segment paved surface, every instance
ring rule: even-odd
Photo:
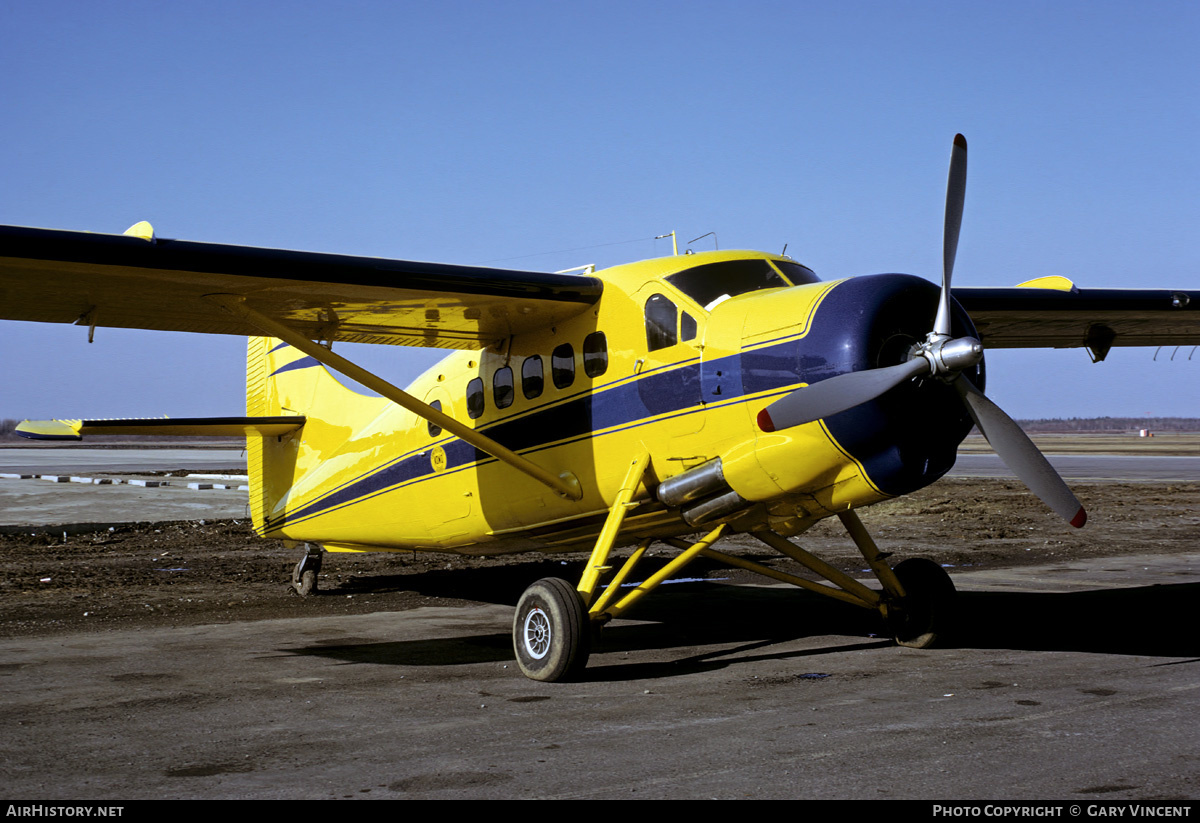
[[[1126,480],[1180,482],[1200,482],[1200,457],[1191,456],[1135,455],[1070,455],[1046,454],[1047,458],[1065,480]],[[960,454],[949,476],[968,477],[1014,477],[1012,473],[995,454]]]
[[[15,473],[170,480],[170,487],[148,488],[125,485],[94,485],[0,478],[0,530],[13,531],[16,526],[55,526],[72,534],[120,523],[210,519],[237,519],[249,516],[246,491],[216,489],[188,490],[185,478],[164,478],[142,473],[185,471],[208,473],[228,471],[246,473],[245,452],[235,449],[93,449],[72,447],[53,449],[0,449],[0,473]]]
[[[210,471],[235,467],[244,474],[246,467],[246,457],[243,449],[105,449],[70,446],[57,448],[0,448],[0,472],[32,472],[52,474],[73,474],[87,471],[133,473],[144,471],[168,472],[177,470]]]
[[[1079,803],[1200,798],[1200,649],[1193,626],[1200,581],[1200,553],[1170,556],[1138,555],[988,571],[954,570],[962,597],[961,640],[954,649],[902,650],[871,634],[864,612],[788,588],[700,583],[665,586],[626,620],[608,628],[582,683],[541,685],[524,679],[511,661],[509,605],[488,602],[352,616],[307,616],[300,598],[290,619],[0,639],[0,785],[7,796],[44,800],[165,798],[851,798],[1060,799]],[[79,493],[113,512],[100,487],[78,487]],[[0,481],[0,502],[12,500],[7,484],[39,481]],[[73,490],[46,483],[47,494]],[[207,502],[212,491],[188,491]]]
[[[1111,559],[1053,569],[1015,569],[958,576],[970,639],[959,648],[934,651],[903,650],[862,633],[857,611],[788,589],[700,584],[669,587],[648,602],[639,619],[612,626],[581,684],[538,684],[520,677],[511,661],[508,607],[490,604],[364,615],[0,640],[0,784],[9,796],[45,799],[290,797],[295,798],[824,798],[1059,799],[1086,802],[1200,797],[1200,683],[1191,605],[1200,591],[1200,554],[1166,563],[1152,557]]]
[[[0,479],[0,531],[19,531],[21,526],[48,527],[72,533],[91,531],[122,523],[212,519],[237,519],[249,517],[247,491],[214,489],[198,490],[188,489],[182,480],[169,487],[147,488],[124,485],[97,486],[74,483],[53,483],[43,480],[20,480]]]

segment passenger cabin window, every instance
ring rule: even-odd
[[[493,398],[497,409],[504,409],[512,404],[515,396],[513,373],[511,367],[505,366],[495,372],[493,382]]]
[[[543,363],[540,356],[534,355],[524,360],[522,367],[522,388],[525,399],[534,399],[542,393],[544,385]]]
[[[660,294],[654,294],[647,301],[645,309],[645,320],[648,352],[676,345],[677,341],[677,310],[675,304],[666,297]]]
[[[602,375],[607,369],[608,362],[606,338],[603,332],[598,331],[590,334],[583,341],[583,366],[586,376],[593,378]]]
[[[806,283],[819,282],[814,273],[801,265],[789,263],[776,263],[793,279],[791,284],[776,271],[766,259],[728,261],[703,265],[667,276],[666,280],[708,311],[725,299],[756,290],[789,286],[793,283]]]
[[[574,379],[575,367],[573,347],[568,343],[564,343],[554,349],[551,359],[552,380],[556,388],[562,389],[571,385]]]
[[[468,416],[472,419],[477,419],[483,414],[485,406],[484,386],[481,378],[474,378],[468,383],[467,390],[467,408]]]
[[[432,421],[428,421],[428,432],[430,437],[436,437],[440,434],[442,430],[440,426],[436,426]],[[441,401],[434,399],[429,405],[436,410],[441,411],[442,407]]]

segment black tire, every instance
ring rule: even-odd
[[[911,558],[897,565],[893,570],[907,594],[898,604],[893,604],[889,612],[889,626],[898,645],[920,649],[929,648],[945,640],[953,624],[956,590],[950,577],[941,566],[925,558]]]
[[[513,640],[517,663],[524,674],[531,679],[547,682],[556,682],[577,677],[585,668],[590,652],[589,618],[580,596],[573,586],[563,579],[544,578],[527,587],[518,604],[513,623]]]

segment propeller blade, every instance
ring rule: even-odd
[[[1073,527],[1080,528],[1086,523],[1087,516],[1084,508],[1056,471],[1018,425],[1006,413],[993,403],[965,378],[954,380],[954,385],[977,426],[1002,460],[1031,491]]]
[[[950,301],[951,283],[961,224],[965,195],[967,164],[967,144],[962,134],[957,134],[954,139],[948,177],[944,227],[943,272],[942,288],[934,328],[935,335],[949,336],[951,332],[949,299]]]
[[[821,419],[874,399],[908,379],[930,371],[930,364],[924,357],[917,358],[892,366],[845,373],[794,391],[762,410],[757,417],[761,430],[769,432],[784,429]]]

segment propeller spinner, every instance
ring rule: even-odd
[[[913,349],[907,361],[895,365],[845,373],[796,390],[759,412],[759,427],[769,432],[809,423],[868,402],[910,379],[931,376],[953,385],[977,427],[1008,467],[1047,505],[1076,528],[1084,526],[1087,513],[1062,479],[1018,425],[969,381],[961,377],[962,371],[978,364],[983,355],[982,343],[973,337],[952,338],[950,305],[952,276],[965,199],[967,144],[961,133],[954,138],[948,177],[943,246],[943,274],[937,313],[932,330]]]

